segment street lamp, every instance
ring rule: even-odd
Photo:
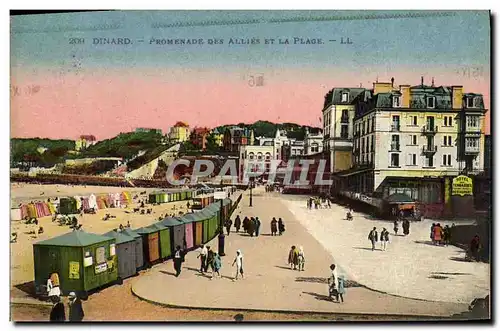
[[[254,180],[253,176],[250,181],[250,197],[249,206],[252,207],[253,205],[253,197],[252,192]]]
[[[225,222],[225,215],[224,211],[223,204],[224,199],[220,199],[220,222],[219,226],[218,247],[218,252],[220,256],[225,256],[224,248],[225,244],[224,226]]]

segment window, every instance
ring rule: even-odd
[[[316,143],[312,143],[311,146],[311,152],[313,153],[317,153],[319,150],[319,145]]]
[[[362,138],[361,141],[361,152],[363,153],[365,152],[365,148],[364,150],[365,146],[364,141],[366,139]]]
[[[433,164],[433,157],[431,156],[427,157],[426,156],[425,162],[425,166],[427,167],[431,167],[435,166]]]
[[[476,116],[468,116],[467,119],[467,126],[470,127],[478,127],[479,125],[479,118]]]
[[[367,133],[371,132],[370,131],[370,118],[368,118],[367,121]]]
[[[391,128],[392,130],[399,131],[400,125],[400,117],[398,115],[394,115],[393,117],[392,115],[392,128]]]
[[[342,111],[341,120],[342,123],[347,123],[349,122],[349,118],[348,111],[347,109],[343,109]]]
[[[452,136],[448,136],[448,146],[452,146]]]
[[[348,125],[342,125],[341,128],[341,138],[346,139],[348,138]]]
[[[480,108],[481,100],[481,98],[479,97],[468,97],[467,100],[467,108]]]
[[[467,100],[467,108],[473,108],[474,106],[473,99],[475,98],[471,97],[468,97]]]
[[[391,167],[399,167],[399,154],[395,153],[392,153],[391,156]]]
[[[371,131],[374,132],[375,130],[375,116],[372,120],[371,125]]]
[[[398,150],[399,152],[399,135],[392,135],[391,146],[391,150]]]
[[[249,159],[252,160],[254,159],[254,153],[252,152],[250,153],[249,154]]]
[[[393,96],[393,107],[396,108],[400,107],[400,97],[398,96]]]
[[[349,97],[349,93],[347,92],[343,92],[342,95],[342,102],[348,102]]]
[[[445,155],[447,154],[443,155],[443,166],[449,166],[453,165],[451,163],[451,154],[449,154]]]
[[[474,108],[480,108],[481,106],[481,98],[479,97],[474,97]]]
[[[427,97],[427,108],[435,108],[435,97]]]
[[[446,115],[444,118],[444,126],[448,126],[448,118]]]
[[[453,126],[453,117],[451,116],[444,116],[444,126]]]
[[[262,160],[263,156],[262,153],[259,152],[257,155],[257,158],[259,161]]]
[[[409,118],[410,118],[409,126],[417,126],[418,122],[418,116],[411,115]]]
[[[265,158],[267,161],[271,159],[271,156],[269,152],[267,152]]]
[[[417,135],[410,135],[410,141],[409,145],[417,145]]]
[[[408,153],[408,165],[417,165],[417,154],[410,153],[409,155]]]
[[[444,136],[443,139],[443,145],[446,146],[452,146],[452,136]]]

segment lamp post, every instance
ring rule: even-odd
[[[252,192],[254,180],[253,176],[250,181],[250,195],[249,206],[252,207],[253,205],[253,199]]]
[[[220,256],[225,256],[224,248],[225,244],[224,226],[225,220],[225,215],[224,211],[223,204],[224,199],[220,199],[220,222],[219,226],[218,247],[218,252]]]

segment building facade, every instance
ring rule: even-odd
[[[211,134],[214,138],[215,144],[220,147],[223,147],[223,142],[224,134],[217,128],[216,128],[211,131]]]
[[[88,148],[93,145],[97,143],[97,140],[95,136],[93,135],[81,135],[75,142],[75,149],[76,151],[80,151]]]
[[[353,143],[352,145],[354,131],[353,131],[355,111],[355,100],[366,92],[364,88],[334,88],[326,94],[322,112],[323,126],[323,149],[329,157],[330,171],[332,173],[343,171],[351,168],[353,161],[352,157]]]
[[[373,90],[367,90],[354,100],[355,108],[353,151],[354,159],[352,168],[339,174],[337,184],[342,190],[369,194],[384,199],[395,193],[402,193],[415,200],[425,203],[450,203],[450,180],[460,174],[473,174],[481,172],[484,167],[484,106],[481,94],[464,94],[462,86],[443,86],[425,85],[422,78],[421,84],[414,86],[406,85],[394,86],[394,80],[389,83],[374,83]]]
[[[241,146],[254,145],[254,134],[252,130],[245,128],[234,127],[232,128],[227,128],[224,134],[223,141],[223,146],[224,150],[231,152],[238,152]]]
[[[172,142],[178,143],[188,141],[190,136],[190,129],[188,124],[180,121],[170,128],[169,137]]]
[[[191,133],[190,136],[190,142],[195,146],[201,149],[202,150],[206,150],[207,140],[209,133],[210,135],[210,130],[207,128],[194,128]]]
[[[304,141],[296,140],[291,140],[281,147],[281,153],[279,154],[284,162],[286,162],[291,159],[301,158],[299,157],[305,155],[305,143]]]
[[[275,149],[273,145],[241,145],[239,148],[239,167],[238,172],[239,176],[239,180],[242,181],[246,170],[249,174],[256,173],[262,173],[262,177],[266,179],[268,178],[268,175],[271,168],[271,160],[279,160],[278,156]]]
[[[323,150],[323,138],[324,140],[323,134],[321,130],[319,130],[315,132],[308,129],[306,129],[306,133],[304,141],[304,154],[306,155],[310,155],[318,153],[321,153]]]

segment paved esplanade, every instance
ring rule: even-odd
[[[392,222],[370,219],[360,213],[354,213],[354,221],[345,220],[347,209],[338,205],[332,205],[332,209],[308,210],[303,197],[293,196],[283,196],[284,203],[302,224],[326,249],[333,257],[336,263],[340,264],[348,277],[370,288],[404,297],[435,301],[469,303],[475,298],[489,295],[489,264],[463,261],[465,251],[455,246],[433,246],[430,241],[430,228],[433,222],[438,222],[444,227],[445,223],[451,226],[452,222],[433,221],[411,222],[410,227],[410,234],[406,237],[402,235],[402,223],[399,224],[399,236],[395,236]],[[367,239],[369,231],[375,226],[379,235],[384,226],[390,233],[390,242],[386,251],[371,251],[371,244]],[[381,248],[378,241],[377,248]]]
[[[363,250],[352,249],[352,244],[333,253],[334,259],[323,247],[294,217],[283,202],[284,197],[276,193],[265,193],[263,188],[256,188],[254,192],[254,207],[248,208],[248,192],[246,192],[233,218],[238,214],[245,216],[259,216],[262,223],[260,237],[253,237],[232,232],[226,239],[226,257],[223,256],[222,279],[209,279],[198,272],[199,264],[196,251],[187,254],[181,276],[175,279],[172,261],[167,262],[134,279],[133,292],[143,299],[164,304],[184,307],[269,310],[282,311],[301,311],[425,315],[443,316],[467,310],[467,304],[436,302],[427,302],[384,294],[361,287],[347,287],[344,304],[340,304],[329,301],[326,297],[328,293],[324,280],[329,274],[328,266],[341,255],[356,254]],[[292,245],[304,247],[306,257],[305,272],[300,272],[289,269],[287,263],[288,251]],[[235,268],[231,266],[237,249],[241,249],[244,256],[245,279],[233,282]],[[277,218],[282,217],[285,222],[286,232],[282,237],[270,237],[270,221],[273,216]],[[349,235],[347,227],[340,233],[325,233],[326,237],[333,241],[345,240]],[[380,282],[391,282],[392,276],[386,272],[387,279]],[[215,239],[210,244],[217,249],[217,244]],[[358,236],[367,237],[364,230]],[[339,275],[345,274],[342,267]],[[303,198],[301,203],[305,206]]]

